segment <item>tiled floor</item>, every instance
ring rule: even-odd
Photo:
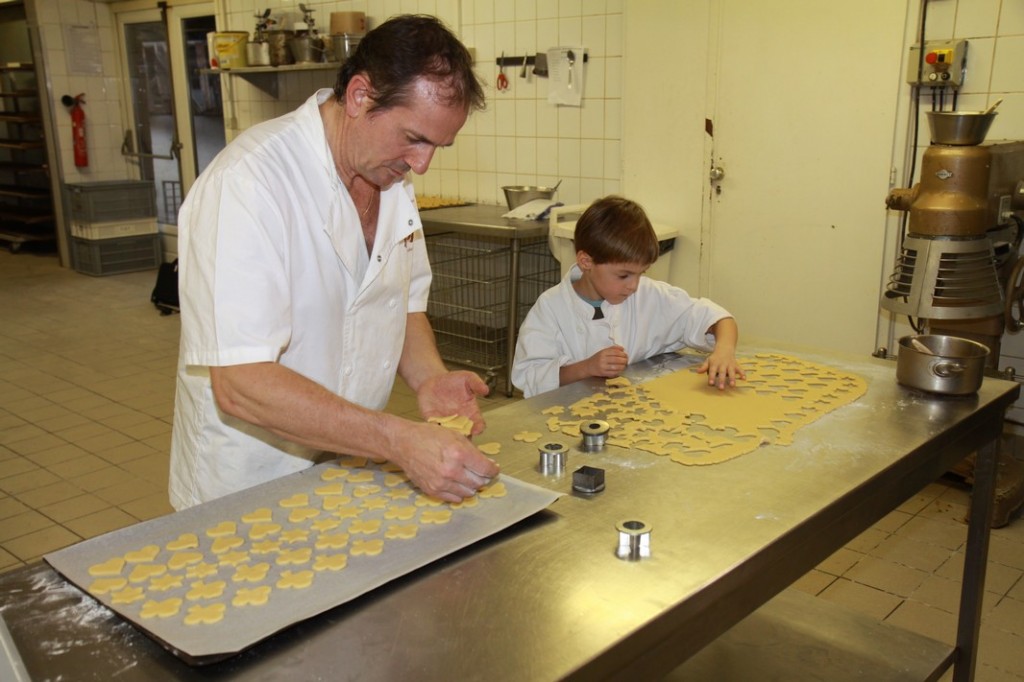
[[[59,268],[54,256],[0,251],[0,571],[16,568],[68,544],[171,511],[165,495],[179,317],[159,315],[147,299],[155,281],[155,271],[96,278]],[[966,529],[962,522],[968,493],[955,484],[944,480],[934,483],[820,565],[797,584],[798,588],[940,640],[952,641]],[[977,679],[987,682],[1024,681],[1024,521],[1017,517],[1009,526],[992,532]],[[406,387],[397,387],[387,409],[400,414],[416,415],[415,401]],[[501,396],[485,401],[487,410],[509,400]]]

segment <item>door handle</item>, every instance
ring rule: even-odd
[[[725,176],[725,172],[723,168],[719,166],[712,166],[709,175],[711,181],[716,182],[723,179]]]

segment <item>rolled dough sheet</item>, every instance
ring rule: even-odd
[[[638,449],[668,457],[681,464],[699,465],[720,463],[753,451],[766,444],[790,445],[797,430],[826,414],[858,399],[866,391],[867,383],[860,376],[831,367],[776,353],[739,358],[748,378],[737,382],[737,386],[723,391],[707,386],[707,376],[690,370],[681,370],[641,384],[609,386],[607,391],[583,399],[548,418],[548,429],[578,437],[581,420],[602,419],[610,423],[609,444]]]
[[[190,664],[207,663],[226,658],[291,625],[339,605],[536,513],[558,498],[558,494],[503,475],[498,481],[504,495],[472,498],[474,504],[450,505],[424,496],[403,477],[384,466],[343,458],[195,507],[93,538],[43,557],[67,579],[128,620]],[[155,575],[132,582],[128,577],[141,566]],[[127,556],[145,558],[142,564],[114,560]],[[143,590],[127,600],[121,589]],[[110,580],[127,583],[113,590]]]

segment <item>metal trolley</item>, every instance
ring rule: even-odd
[[[559,264],[551,254],[546,236],[521,239],[453,232],[427,234],[426,243],[433,274],[427,313],[434,329],[441,356],[445,361],[479,370],[493,391],[501,378],[506,395],[512,395],[513,389],[510,376],[516,333],[520,324],[540,293],[558,283],[560,276]]]

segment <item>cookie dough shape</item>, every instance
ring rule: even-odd
[[[395,524],[389,526],[385,532],[385,538],[390,539],[410,539],[415,538],[418,533],[418,526],[415,524]]]
[[[337,482],[319,487],[314,490],[315,493],[320,496],[343,495],[345,488],[343,483]]]
[[[420,516],[420,524],[444,524],[449,522],[451,518],[452,512],[447,509],[424,509]]]
[[[280,507],[289,509],[293,508],[306,507],[309,505],[309,499],[307,494],[303,493],[298,493],[287,498],[280,500],[278,503]]]
[[[270,564],[265,562],[254,564],[243,564],[236,567],[235,572],[232,576],[232,582],[240,582],[259,583],[265,580],[267,574],[270,568]]]
[[[218,573],[218,567],[216,564],[208,563],[199,563],[187,567],[185,574],[187,578],[203,578]]]
[[[277,582],[275,586],[281,589],[303,589],[311,586],[314,578],[314,570],[294,571],[284,570]]]
[[[315,540],[315,549],[340,549],[346,546],[349,541],[349,535],[345,533],[336,533],[334,534],[325,534],[321,535]]]
[[[495,456],[499,454],[501,450],[501,442],[488,442],[478,446],[478,449],[483,453],[490,456]]]
[[[484,487],[478,492],[478,496],[483,499],[504,497],[507,493],[507,490],[503,482],[499,481],[489,486]]]
[[[351,556],[361,556],[359,555],[372,556],[379,555],[383,549],[384,541],[381,539],[372,539],[364,540],[360,539],[354,541],[350,550]]]
[[[181,586],[183,582],[183,576],[179,574],[165,574],[152,579],[149,584],[149,590],[156,592],[164,592]]]
[[[349,526],[349,532],[353,534],[362,534],[369,535],[377,533],[380,529],[382,521],[378,519],[357,520],[352,521]]]
[[[124,587],[124,588],[112,593],[111,600],[113,604],[130,604],[145,598],[145,591],[140,587]]]
[[[223,554],[244,544],[243,538],[236,536],[230,536],[226,537],[219,537],[215,539],[211,546],[211,551],[215,554]]]
[[[343,554],[335,554],[331,555],[318,555],[314,562],[313,571],[336,571],[344,569],[347,565],[347,555]]]
[[[264,605],[268,602],[272,587],[268,585],[263,585],[255,588],[239,588],[232,600],[232,605],[236,607],[255,606],[260,606]]]
[[[255,540],[262,539],[280,532],[281,528],[281,524],[260,522],[253,525],[249,530],[249,538]]]
[[[384,519],[389,520],[409,520],[413,518],[417,511],[415,507],[406,505],[407,506],[392,506],[387,509],[384,514]]]
[[[152,562],[160,552],[160,548],[156,545],[149,545],[141,549],[134,551],[127,552],[124,556],[126,563],[143,563]]]
[[[299,523],[319,516],[320,510],[310,507],[294,508],[291,511],[288,518],[289,522],[293,524]]]
[[[198,548],[199,544],[199,540],[196,534],[192,533],[184,533],[174,540],[167,543],[165,547],[167,550],[172,552],[190,549]]]
[[[144,582],[152,578],[157,577],[163,574],[167,571],[167,566],[163,564],[138,564],[129,575],[129,582],[136,583]]]
[[[326,468],[321,474],[321,480],[329,481],[347,478],[350,472],[348,469],[342,468]]]
[[[312,548],[306,547],[297,549],[288,549],[282,550],[275,560],[278,565],[301,565],[309,562],[312,556]]]
[[[241,516],[244,523],[253,524],[268,523],[272,521],[272,509],[263,507]]]
[[[430,417],[427,421],[455,431],[467,437],[472,434],[473,423],[471,419],[463,415],[456,414],[443,417]]]
[[[538,432],[528,431],[522,431],[513,435],[513,440],[526,443],[533,443],[541,438],[542,434]]]
[[[201,561],[205,556],[202,552],[186,551],[175,552],[168,560],[167,563],[169,570],[179,570],[187,566],[195,564]]]
[[[185,625],[213,624],[223,620],[225,613],[226,605],[222,603],[217,603],[206,605],[194,605],[190,606],[184,620]]]
[[[212,599],[219,598],[223,593],[226,587],[226,581],[214,581],[210,582],[196,581],[190,585],[190,588],[184,598],[190,601],[195,601],[203,599]]]
[[[231,521],[224,521],[206,530],[206,534],[208,537],[215,538],[225,537],[235,535],[236,531],[236,524]]]
[[[120,575],[126,561],[123,557],[114,557],[105,562],[90,566],[88,570],[89,575],[95,577],[101,577],[116,576]]]
[[[140,618],[144,619],[155,618],[167,618],[177,615],[180,610],[183,600],[177,597],[174,597],[163,600],[150,600],[143,603],[140,613]]]
[[[126,586],[128,582],[127,578],[119,577],[109,577],[105,578],[100,578],[96,580],[90,585],[88,589],[90,593],[100,595],[120,590]]]
[[[720,463],[751,452],[766,444],[790,445],[797,430],[831,412],[854,401],[866,392],[867,384],[862,377],[831,367],[784,355],[765,353],[739,359],[748,377],[734,388],[723,391],[707,387],[707,376],[684,370],[661,376],[643,384],[620,388],[603,395],[585,398],[570,407],[573,414],[603,414],[620,422],[610,433],[609,443],[644,450],[690,466]]]

